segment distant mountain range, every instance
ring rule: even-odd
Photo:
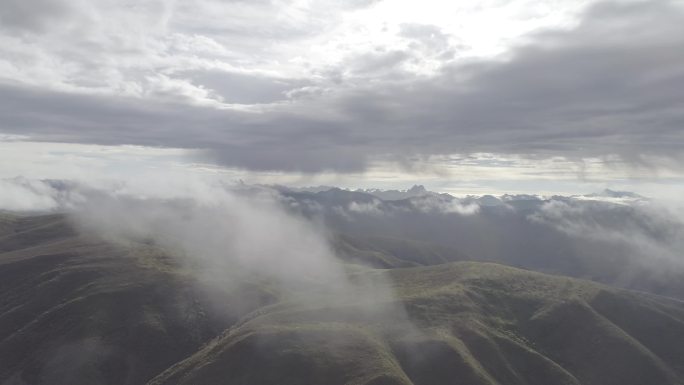
[[[684,247],[684,220],[635,193],[606,190],[602,192],[576,196],[492,195],[457,197],[447,194],[431,192],[418,185],[404,191],[392,190],[349,190],[326,186],[299,188],[238,184],[223,187],[235,194],[246,196],[265,194],[278,200],[289,212],[325,223],[330,232],[355,238],[396,239],[452,250],[459,255],[467,255],[468,259],[497,262],[538,271],[594,280],[609,284],[684,299],[684,259],[680,252]],[[90,199],[106,196],[107,192],[85,187],[72,182],[55,180],[35,181],[16,179],[13,183],[20,187],[30,201],[51,203],[52,211],[71,210]],[[387,264],[386,258],[365,258],[376,268]]]
[[[346,190],[372,195],[384,201],[395,201],[424,196],[439,196],[456,198],[448,193],[440,193],[428,190],[422,185],[414,185],[406,190],[386,190],[373,188],[367,189]],[[604,189],[603,191],[581,195],[571,195],[567,198],[586,200],[599,200],[603,201],[613,199],[615,203],[637,201],[646,201],[648,198],[632,192]],[[484,205],[497,205],[507,201],[543,200],[548,198],[539,195],[523,194],[504,194],[498,197],[486,194],[484,195],[473,195],[466,197],[466,199],[475,200]],[[320,185],[322,186],[302,187],[289,187],[277,185],[268,185],[264,187],[273,188],[282,192],[298,192],[319,193],[337,189],[339,187]],[[553,198],[565,198],[562,196],[554,196]]]
[[[316,192],[280,190],[281,194],[293,212],[323,221],[333,231],[357,238],[372,237],[376,239],[402,239],[458,251],[458,255],[467,255],[469,259],[497,262],[528,269],[594,280],[605,283],[684,299],[684,259],[680,252],[684,247],[684,225],[681,219],[650,203],[647,199],[636,194],[610,191],[584,196],[555,196],[547,198],[527,195],[477,196],[457,198],[447,194],[428,193],[397,200],[384,200],[371,193],[334,188]]]

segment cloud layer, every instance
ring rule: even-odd
[[[357,43],[366,13],[383,9],[383,2],[353,2],[342,6],[326,2],[199,2],[195,7],[185,2],[155,1],[143,5],[123,2],[79,3],[51,0],[30,3],[4,0],[1,9],[0,62],[1,133],[25,135],[33,140],[107,144],[129,144],[199,149],[213,162],[247,169],[315,172],[326,170],[347,172],[363,170],[378,157],[410,165],[412,159],[460,153],[484,152],[550,158],[620,157],[631,162],[682,166],[684,78],[684,7],[671,1],[602,2],[584,9],[574,25],[535,30],[510,44],[505,52],[497,56],[473,55],[473,42],[463,42],[443,23],[389,21],[375,43]]]
[[[684,213],[679,206],[665,205],[633,194],[608,190],[600,194],[572,197],[555,196],[547,199],[528,195],[512,195],[457,198],[444,194],[429,193],[398,200],[385,200],[363,192],[335,189],[313,192],[245,185],[229,185],[201,180],[159,183],[147,184],[137,180],[122,181],[113,189],[113,184],[89,186],[65,181],[40,181],[17,178],[0,181],[0,210],[33,211],[66,211],[72,213],[83,227],[109,239],[137,242],[151,240],[185,261],[207,267],[207,271],[227,275],[235,265],[273,278],[291,289],[316,283],[338,282],[341,291],[348,292],[350,287],[327,240],[342,235],[358,240],[360,248],[367,242],[378,247],[401,240],[408,242],[398,252],[411,254],[420,261],[421,251],[444,247],[452,251],[442,256],[439,263],[455,258],[493,261],[529,269],[591,279],[624,287],[684,298],[684,260],[681,252],[684,248]],[[354,258],[366,255],[357,250]],[[210,277],[222,282],[222,277]]]

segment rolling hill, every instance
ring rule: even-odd
[[[207,384],[365,384],[369,385],[496,384],[601,384],[684,384],[684,303],[673,299],[614,288],[587,281],[538,273],[492,263],[460,261],[457,251],[396,239],[341,237],[347,256],[342,261],[352,284],[349,292],[339,293],[323,286],[285,292],[254,274],[236,275],[241,278],[225,286],[209,281],[198,266],[183,263],[152,241],[111,242],[77,232],[64,215],[20,217],[3,213],[0,223],[0,385],[114,384],[118,385]],[[383,269],[348,262],[354,251],[375,252],[373,260],[387,262]]]
[[[234,326],[196,353],[153,380],[149,384],[413,384],[418,385],[449,384],[681,384],[684,373],[684,304],[675,301],[611,289],[593,283],[529,272],[494,264],[461,262],[421,268],[398,269],[382,273],[370,271],[363,274],[387,274],[395,284],[397,303],[378,303],[369,309],[360,298],[358,303],[291,304],[267,308],[257,316]]]

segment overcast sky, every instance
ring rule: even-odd
[[[438,190],[456,192],[564,192],[608,186],[680,193],[684,182],[684,1],[491,0],[478,2],[386,0],[371,1],[163,0],[138,1],[106,0],[0,0],[0,177],[88,178],[110,174],[114,177],[161,169],[215,174],[265,183],[323,183],[365,187],[404,187],[418,181]]]

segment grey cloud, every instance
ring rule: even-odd
[[[2,0],[0,3],[0,31],[6,29],[29,33],[42,32],[46,30],[51,22],[54,23],[70,13],[72,9],[68,2],[57,0],[36,0],[32,1],[18,0]]]
[[[357,75],[364,76],[371,76],[381,74],[395,70],[397,66],[410,59],[411,55],[407,52],[399,50],[386,51],[383,49],[378,49],[378,50],[360,55],[348,61],[348,69],[352,71]]]
[[[142,102],[136,99],[99,96],[66,94],[41,90],[0,86],[0,98],[5,101],[0,107],[3,118],[1,131],[9,133],[30,133],[35,138],[46,141],[91,143],[108,145],[129,144],[201,149],[206,150],[206,159],[224,164],[262,170],[284,169],[311,172],[326,169],[349,171],[363,168],[367,159],[363,148],[355,148],[345,136],[347,132],[338,123],[295,118],[291,115],[273,113],[266,117],[256,113],[217,110],[213,108],[192,106],[178,103],[164,103]],[[305,139],[287,141],[286,137],[300,137]],[[25,110],[30,107],[30,116]]]
[[[0,211],[4,210],[20,212],[50,212],[68,209],[83,203],[88,195],[93,193],[91,190],[74,182],[53,180],[41,180],[29,179],[22,177],[17,177],[9,179],[0,179]]]
[[[312,85],[311,81],[295,79],[282,79],[258,75],[235,73],[224,71],[211,70],[207,71],[188,71],[177,75],[189,78],[193,83],[210,89],[218,94],[224,102],[228,103],[245,104],[252,104],[271,103],[287,99],[288,92],[308,86]]]
[[[337,20],[337,14],[344,11],[355,10],[373,5],[376,1],[366,0],[344,1],[322,1],[303,3],[291,1],[280,2],[274,1],[238,1],[204,0],[200,1],[181,1],[176,4],[176,16],[172,23],[174,27],[183,32],[204,34],[216,36],[219,41],[239,45],[248,43],[250,50],[266,49],[275,45],[274,43],[292,39],[300,39],[318,35],[323,31],[335,27],[331,20]]]
[[[670,1],[631,3],[604,3],[589,9],[578,26],[569,31],[550,30],[536,33],[503,58],[448,65],[435,77],[398,76],[394,68],[405,58],[401,55],[383,55],[359,63],[352,60],[332,72],[343,70],[345,66],[364,65],[378,75],[370,83],[364,76],[312,81],[319,92],[266,107],[258,112],[244,112],[109,96],[86,96],[4,85],[0,90],[2,98],[0,132],[27,135],[34,139],[93,143],[150,145],[205,149],[208,159],[227,165],[253,169],[315,172],[323,170],[356,171],[364,169],[369,161],[379,156],[401,159],[417,156],[480,152],[576,158],[616,154],[634,162],[650,155],[669,157],[680,167],[684,161],[681,149],[684,145],[684,111],[681,107],[684,94],[684,9]],[[281,90],[279,83],[265,84],[259,80],[240,78],[217,81],[211,71],[192,81],[211,83],[233,101],[272,101]],[[247,90],[240,95],[228,93],[231,87]],[[423,32],[409,30],[414,36]]]
[[[680,280],[671,276],[684,272],[684,266],[681,251],[684,246],[684,224],[674,208],[661,207],[656,204],[614,205],[598,202],[579,202],[571,200],[556,200],[547,202],[529,216],[530,220],[555,229],[568,235],[574,242],[573,247],[582,255],[590,256],[603,264],[622,263],[621,271],[616,278],[617,283],[624,286],[631,286],[640,280],[644,283],[651,281],[649,290],[659,287],[679,287],[678,297],[682,295]]]
[[[682,30],[684,13],[680,7],[666,2],[630,4],[604,4],[587,12],[581,25],[569,32],[548,31],[534,36],[531,43],[517,48],[507,60],[474,62],[468,65],[455,65],[446,69],[441,77],[420,83],[393,85],[379,92],[374,89],[356,90],[342,100],[348,114],[369,113],[393,128],[387,136],[410,139],[418,152],[429,146],[427,153],[479,151],[552,154],[570,156],[587,156],[614,153],[625,156],[632,154],[661,154],[677,157],[684,141],[681,129],[684,115],[680,107],[684,91],[684,62]],[[394,95],[389,109],[386,95]],[[422,134],[413,136],[419,129]]]

